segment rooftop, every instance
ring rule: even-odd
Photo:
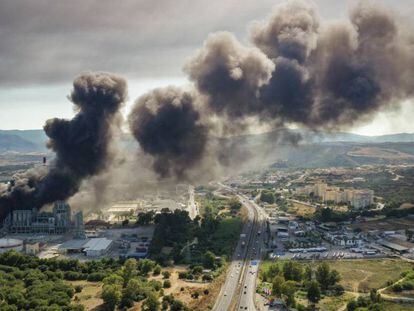
[[[84,245],[84,249],[87,251],[88,250],[94,250],[98,251],[107,249],[111,244],[112,242],[113,241],[106,238],[92,238]]]

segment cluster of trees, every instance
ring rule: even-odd
[[[260,194],[260,201],[270,204],[274,204],[275,202],[275,195],[274,191],[265,189],[266,190],[262,190]]]
[[[199,217],[192,221],[187,211],[180,210],[176,210],[172,212],[169,210],[163,210],[161,213],[156,215],[154,219],[155,227],[153,238],[149,249],[151,257],[161,263],[166,264],[168,260],[172,259],[176,262],[181,262],[184,258],[182,251],[183,247],[188,243],[193,240],[197,230],[198,230],[198,225]],[[173,247],[171,254],[166,254],[162,253],[163,247]]]
[[[391,290],[395,292],[401,292],[405,290],[414,290],[414,272],[406,272],[402,274],[403,280],[394,284],[390,287]]]
[[[367,297],[359,296],[356,300],[354,299],[350,300],[347,305],[347,311],[365,310],[374,311],[386,311],[386,310],[382,302],[383,302],[381,296],[375,289],[371,289],[369,297]]]
[[[341,278],[339,273],[335,270],[331,270],[327,263],[323,263],[314,269],[312,266],[308,265],[304,268],[300,263],[289,261],[281,265],[278,262],[271,265],[265,270],[260,275],[262,281],[272,283],[272,294],[277,297],[285,300],[286,304],[291,307],[295,307],[299,309],[304,307],[296,303],[295,298],[295,293],[300,290],[305,291],[308,299],[311,305],[317,304],[320,300],[322,294],[329,295],[339,295],[343,294],[344,290],[342,286],[338,284]]]
[[[204,270],[203,266],[199,265],[194,265],[190,267],[188,271],[183,271],[179,272],[179,276],[178,274],[179,279],[191,280],[195,280],[200,279],[203,281],[207,281],[208,282],[213,280],[213,275],[210,273],[204,273],[203,270]],[[210,254],[206,253],[207,256],[210,256]],[[214,261],[214,256],[213,259]]]
[[[173,311],[188,310],[183,303],[170,297],[161,304],[160,299],[163,295],[163,289],[172,286],[169,280],[170,272],[164,271],[154,261],[147,259],[137,260],[133,259],[123,260],[105,259],[85,262],[69,259],[58,260],[54,259],[40,259],[36,257],[11,251],[0,255],[0,310],[9,311],[25,310],[36,311],[84,311],[84,306],[72,302],[75,295],[83,290],[81,286],[74,287],[65,281],[80,280],[103,282],[102,298],[104,302],[104,307],[108,310],[131,307],[135,302],[144,300],[142,309],[149,311],[158,311],[166,305]],[[163,282],[147,279],[150,273],[163,276]]]
[[[217,256],[230,256],[233,248],[238,239],[242,226],[242,222],[240,218],[234,216],[241,208],[241,204],[235,197],[226,201],[222,199],[218,200],[230,208],[233,216],[225,216],[218,213],[219,209],[211,207],[213,199],[206,199],[205,206],[200,210],[204,211],[203,218],[199,216],[192,220],[189,216],[187,211],[177,210],[173,212],[165,210],[155,216],[153,221],[155,225],[154,235],[150,247],[150,254],[153,259],[162,264],[167,264],[172,260],[176,263],[189,263],[202,265],[208,269],[215,269],[222,265],[214,259]],[[168,254],[162,252],[163,247],[171,247],[172,251]],[[186,256],[188,252],[191,256]]]
[[[319,221],[322,222],[336,222],[347,221],[358,216],[358,213],[352,212],[351,211],[345,212],[339,211],[335,211],[328,207],[327,208],[323,208],[319,209],[316,210],[313,215],[314,219]]]
[[[148,225],[153,224],[155,216],[155,212],[153,211],[149,211],[147,212],[139,212],[137,216],[137,224],[140,225],[144,226]]]
[[[160,310],[161,306],[165,311],[169,305],[171,311],[173,304],[176,311],[187,310],[184,304],[170,297],[164,299],[162,305],[159,298],[164,296],[163,289],[171,287],[170,276],[170,271],[162,271],[163,278],[163,282],[152,280],[148,281],[147,277],[151,270],[154,275],[161,275],[161,268],[153,261],[146,259],[142,260],[128,259],[120,268],[112,274],[106,277],[103,281],[103,287],[101,295],[107,310],[114,310],[118,307],[121,309],[130,308],[137,302],[144,300],[142,306],[142,310],[149,311],[155,311]]]
[[[69,311],[82,311],[85,309],[81,305],[72,303],[72,299],[75,293],[75,288],[64,281],[64,273],[60,270],[53,270],[47,265],[43,264],[39,264],[39,260],[32,260],[32,257],[27,256],[14,252],[9,252],[4,254],[0,255],[0,310],[9,311],[25,310],[42,311],[56,311],[60,310]],[[13,263],[13,259],[18,260]]]
[[[95,282],[100,281],[122,265],[122,261],[110,258],[106,258],[99,260],[81,262],[75,259],[43,259],[33,256],[29,256],[18,252],[10,251],[0,255],[0,265],[5,266],[14,267],[22,270],[33,269],[39,269],[44,272],[50,274],[55,274],[56,277],[68,280],[86,280]]]
[[[242,206],[241,202],[236,198],[238,197],[233,197],[229,200],[228,205],[230,209],[233,214],[237,213],[241,208]]]

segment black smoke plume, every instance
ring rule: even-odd
[[[260,107],[259,88],[268,83],[275,65],[258,48],[245,47],[231,34],[227,32],[221,32],[209,36],[198,54],[185,65],[184,70],[188,74],[191,81],[193,81],[200,94],[204,97],[204,102],[214,113],[227,115],[232,118],[245,118],[246,116],[258,113]]]
[[[203,120],[212,120],[222,128],[230,129],[232,135],[242,134],[249,124],[267,124],[274,128],[283,128],[290,125],[315,130],[336,130],[346,128],[371,118],[379,111],[398,108],[400,102],[413,96],[414,84],[414,42],[413,31],[392,12],[375,4],[362,2],[350,11],[349,20],[332,23],[323,23],[319,18],[315,6],[309,1],[288,1],[276,7],[273,13],[264,21],[253,23],[251,30],[251,46],[245,46],[232,35],[225,32],[210,35],[200,50],[184,67],[196,91],[192,96],[197,103]],[[165,171],[179,171],[181,175],[186,168],[181,161],[176,169],[174,160],[169,160],[165,155],[174,150],[172,159],[187,158],[186,154],[191,151],[181,147],[176,149],[164,142],[179,136],[178,141],[186,141],[189,134],[181,127],[180,135],[172,137],[169,131],[150,130],[157,134],[155,141],[162,142],[161,147],[155,148],[140,136],[135,135],[145,151],[155,157],[157,163],[167,164],[168,168],[158,169],[162,176]],[[203,148],[191,155],[191,166],[203,159]],[[166,118],[163,111],[149,113],[152,119]],[[178,124],[179,120],[168,120],[168,124]]]
[[[115,75],[104,73],[87,73],[76,78],[73,84],[73,89],[69,98],[76,108],[77,113],[73,119],[69,120],[55,118],[47,121],[44,127],[45,132],[49,138],[48,147],[56,153],[56,158],[51,166],[32,169],[25,173],[14,176],[13,181],[6,187],[0,190],[0,218],[4,217],[7,212],[14,209],[25,209],[40,208],[44,205],[59,200],[65,200],[77,192],[83,179],[94,175],[105,169],[111,156],[110,145],[112,134],[111,129],[119,109],[126,98],[127,88],[125,80]]]
[[[200,122],[200,116],[194,105],[194,99],[193,95],[180,89],[172,87],[168,87],[154,90],[140,97],[137,101],[129,117],[129,123],[131,131],[143,150],[154,157],[153,168],[161,177],[167,177],[174,176],[180,178],[186,178],[186,170],[194,166],[204,153],[208,135],[208,128]]]

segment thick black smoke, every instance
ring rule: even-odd
[[[204,154],[208,135],[208,128],[200,123],[200,118],[199,113],[194,106],[194,99],[193,95],[180,89],[171,87],[167,87],[154,90],[140,97],[137,101],[129,117],[129,123],[131,131],[143,150],[154,157],[153,169],[162,177],[175,176],[179,178],[186,178],[185,171],[194,166],[197,162]]]
[[[316,45],[320,23],[319,18],[314,6],[313,7],[310,1],[305,2],[299,1],[292,1],[278,6],[268,20],[259,22],[254,22],[251,31],[252,42],[259,48],[271,59],[282,57],[296,60],[300,63],[305,62]]]
[[[111,128],[118,111],[122,104],[126,100],[127,89],[125,80],[115,75],[104,73],[90,73],[82,75],[75,79],[72,92],[69,98],[77,108],[77,114],[72,120],[58,119],[52,119],[47,121],[44,127],[45,132],[49,138],[48,147],[56,153],[56,158],[52,166],[33,169],[23,174],[16,175],[8,187],[0,190],[0,219],[10,210],[40,208],[44,205],[59,200],[65,200],[77,192],[83,179],[101,172],[106,166],[111,154],[109,148],[111,137]]]
[[[233,35],[227,32],[221,32],[209,36],[198,54],[186,64],[184,70],[188,73],[190,80],[194,82],[199,92],[204,98],[205,103],[214,113],[227,115],[232,118],[243,118],[248,115],[257,114],[260,108],[259,88],[268,83],[275,65],[257,48],[244,47]]]
[[[364,119],[381,109],[391,108],[402,99],[412,96],[414,66],[413,39],[394,15],[387,10],[362,3],[351,11],[349,22],[322,24],[314,7],[307,2],[297,1],[290,1],[276,7],[274,12],[267,20],[254,23],[251,30],[252,41],[261,51],[241,45],[233,36],[220,33],[209,37],[200,52],[185,66],[185,70],[201,95],[206,98],[205,103],[212,113],[239,118],[256,117],[263,122],[275,123],[280,126],[284,124],[296,124],[315,129],[328,129],[345,127]]]
[[[288,1],[276,7],[268,19],[253,24],[251,30],[251,41],[254,46],[244,46],[231,34],[224,32],[210,35],[196,55],[183,67],[197,91],[192,97],[197,97],[203,122],[213,121],[222,128],[231,130],[233,135],[239,134],[250,124],[260,123],[280,128],[290,125],[316,130],[335,130],[345,128],[373,117],[377,111],[396,108],[400,102],[413,96],[414,84],[414,41],[412,29],[405,25],[389,10],[362,2],[352,10],[348,21],[332,23],[321,23],[315,8],[309,1]],[[175,161],[167,161],[166,153],[174,147],[149,148],[147,140],[137,136],[139,142],[148,145],[142,148],[165,165],[161,172],[178,170],[181,174],[185,167],[181,162],[176,170]],[[157,131],[156,141],[163,142],[171,138],[169,131]],[[184,157],[190,151],[185,148],[174,149],[174,159]],[[191,166],[201,160],[204,154],[201,147],[199,152],[191,155]],[[181,127],[178,141],[187,141],[185,130]],[[151,119],[157,120],[161,117],[152,111]],[[168,120],[168,124],[179,124],[179,120]]]

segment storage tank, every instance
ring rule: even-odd
[[[1,238],[3,239],[0,239],[0,253],[3,253],[12,250],[16,250],[14,251],[21,252],[23,249],[23,241],[18,239],[5,238]]]

